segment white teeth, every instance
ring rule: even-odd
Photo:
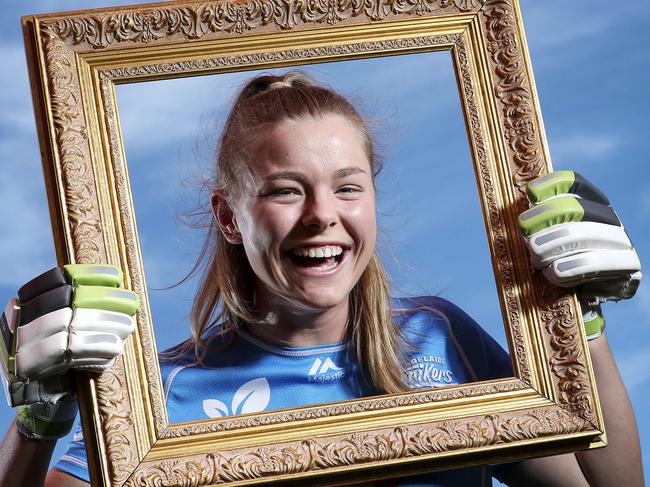
[[[326,258],[340,255],[343,251],[343,248],[339,246],[322,246],[324,247],[298,248],[294,249],[293,253],[298,256],[314,258]]]

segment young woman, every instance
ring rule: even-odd
[[[356,110],[343,97],[293,72],[283,76],[261,76],[250,81],[237,97],[221,138],[212,203],[215,218],[201,257],[208,262],[191,312],[192,340],[164,354],[163,377],[171,422],[274,409],[511,375],[509,359],[503,350],[457,307],[436,296],[391,301],[385,276],[375,250],[376,233],[374,176],[379,172],[369,131]],[[595,328],[590,346],[606,422],[609,446],[596,451],[523,461],[495,468],[478,467],[394,480],[392,485],[481,485],[493,474],[509,485],[642,485],[643,479],[638,439],[633,413],[602,330],[597,299],[593,299]],[[44,418],[43,412],[29,410],[21,414],[4,441],[0,472],[17,485],[36,485],[45,474],[54,441],[38,439],[32,418],[56,422],[58,417]],[[47,486],[82,485],[88,478],[81,438],[47,476]],[[573,190],[589,200],[589,184],[566,184],[566,175],[557,175],[538,182],[530,191],[533,197]],[[554,269],[564,255],[530,245],[537,259],[557,283],[585,284]],[[546,231],[538,215],[548,210],[557,219],[558,208],[538,206],[536,211],[522,215],[522,228],[534,236]],[[640,276],[621,276],[608,288],[609,298],[630,297]],[[119,350],[102,355],[100,365],[104,367]],[[590,250],[585,238],[571,249]],[[228,374],[218,372],[228,366]]]

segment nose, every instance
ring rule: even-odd
[[[336,225],[337,221],[336,203],[333,196],[322,194],[312,194],[306,201],[304,206],[302,218],[302,224],[306,227],[321,231],[325,230]]]

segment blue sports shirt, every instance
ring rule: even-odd
[[[278,346],[250,333],[246,328],[240,328],[229,343],[222,343],[222,334],[214,333],[207,339],[206,350],[212,350],[199,362],[191,351],[175,362],[160,362],[168,415],[171,423],[221,417],[352,399],[378,394],[365,380],[354,358],[354,352],[346,342],[311,347],[293,348]],[[484,330],[459,308],[439,296],[394,299],[395,320],[402,328],[410,346],[405,350],[406,358],[407,385],[412,389],[423,389],[512,376],[512,366],[509,356]],[[418,487],[491,485],[492,474],[501,479],[507,469],[505,465],[497,468],[479,467],[461,469],[378,482],[372,485]],[[89,482],[89,477],[82,434],[80,429],[55,468]]]

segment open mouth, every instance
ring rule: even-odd
[[[307,247],[294,249],[290,254],[290,258],[295,265],[301,268],[323,272],[335,269],[341,263],[348,251],[348,249],[335,245],[328,245],[320,247]]]

